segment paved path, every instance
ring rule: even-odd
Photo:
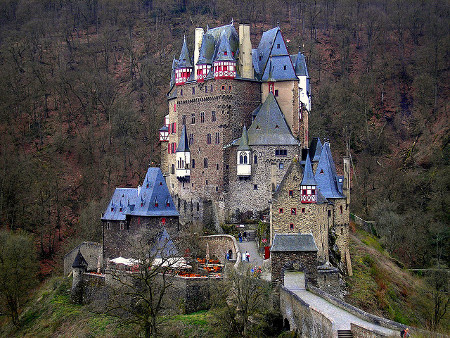
[[[256,243],[255,241],[243,241],[242,243],[238,242],[239,247],[241,254],[243,254],[247,251],[250,255],[250,264],[253,266],[262,266],[263,262],[263,258],[259,255]],[[246,260],[242,259],[245,257],[241,257],[243,262],[244,261]]]
[[[350,330],[351,328],[350,324],[353,323],[369,329],[378,331],[388,336],[399,336],[398,332],[366,321],[330,303],[324,299],[310,292],[303,289],[293,288],[287,288],[296,294],[304,301],[309,304],[311,308],[321,313],[333,322],[333,330]]]

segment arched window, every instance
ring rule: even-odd
[[[254,155],[254,164],[257,164],[257,155]]]
[[[243,164],[243,156],[241,153],[239,163],[242,164]]]
[[[245,153],[243,160],[244,160],[244,164],[247,164],[248,161],[247,156]]]
[[[207,134],[207,144],[211,144],[211,134]]]

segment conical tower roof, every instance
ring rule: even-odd
[[[251,150],[248,144],[248,134],[246,126],[244,125],[241,138],[239,144],[238,151],[247,151]]]
[[[186,39],[184,36],[184,39],[182,49],[179,57],[178,62],[177,68],[193,67],[190,57],[190,55],[187,46]]]
[[[186,130],[186,126],[184,124],[183,126],[179,142],[176,152],[190,152],[189,145],[188,147],[188,142]]]
[[[305,165],[303,177],[301,184],[302,185],[308,185],[310,186],[315,185],[313,186],[317,185],[317,183],[314,177],[310,156],[308,151]]]

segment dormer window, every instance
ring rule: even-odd
[[[144,205],[144,203],[142,201],[140,205],[141,205],[142,208]]]
[[[115,211],[114,210],[114,207],[111,207],[111,212]]]
[[[227,56],[227,51],[224,51],[224,55]]]
[[[280,47],[280,44],[277,44],[277,49],[281,48]]]
[[[122,212],[122,207],[120,207],[119,212]]]
[[[155,204],[155,207],[158,207],[158,202],[155,198],[154,206]]]

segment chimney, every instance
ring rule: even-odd
[[[195,29],[194,46],[194,79],[197,80],[197,63],[199,58],[199,54],[202,42],[202,39],[204,32],[203,28],[197,28]]]
[[[246,78],[253,79],[254,72],[253,68],[252,59],[252,47],[250,39],[250,24],[240,24],[239,27],[239,65],[240,75],[242,78]]]

